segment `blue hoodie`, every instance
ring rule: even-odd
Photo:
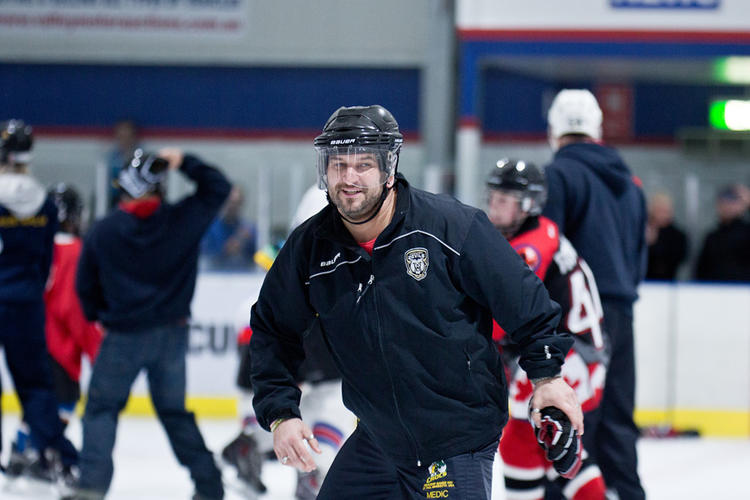
[[[545,170],[548,183],[548,198],[543,214],[557,223],[561,232],[567,237],[589,265],[594,273],[602,300],[620,302],[630,307],[637,297],[637,286],[645,275],[647,256],[645,237],[646,212],[644,195],[628,168],[614,149],[594,143],[578,142],[560,148]]]

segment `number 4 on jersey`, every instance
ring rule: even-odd
[[[603,312],[597,288],[592,272],[584,260],[578,259],[578,266],[568,275],[571,305],[566,320],[566,326],[571,333],[581,335],[590,332],[594,346],[598,349],[604,348],[601,327]]]

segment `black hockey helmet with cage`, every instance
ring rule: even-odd
[[[83,206],[82,199],[78,191],[68,184],[61,182],[52,187],[49,192],[58,210],[58,219],[61,224],[69,223],[76,226],[80,221]]]
[[[403,142],[403,135],[400,133],[398,123],[390,112],[382,106],[378,105],[363,106],[341,107],[334,112],[327,121],[321,134],[314,139],[314,146],[318,153],[318,164],[319,186],[323,189],[327,188],[327,162],[330,155],[336,153],[344,154],[366,149],[378,153],[379,166],[384,175],[384,181],[396,173],[399,152]]]
[[[540,215],[546,203],[547,197],[547,184],[543,170],[531,162],[520,160],[505,158],[496,162],[487,176],[486,184],[489,189],[495,189],[518,192],[520,197],[521,210],[531,216]]]
[[[31,151],[33,144],[33,134],[32,127],[17,119],[11,119],[0,123],[0,163],[13,165],[30,163],[31,155]]]
[[[145,152],[143,149],[139,148],[134,151],[132,156],[125,164],[121,170],[115,183],[117,187],[134,199],[140,198],[148,194],[156,194],[163,195],[164,184],[166,180],[168,168],[168,160],[159,157],[155,154]]]

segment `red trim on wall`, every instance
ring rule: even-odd
[[[457,29],[457,35],[460,41],[494,41],[503,40],[540,41],[562,40],[579,41],[622,42],[682,42],[686,43],[705,42],[736,44],[750,44],[750,31],[707,31],[665,30],[606,30],[568,29],[564,30],[548,29],[524,29],[520,30],[504,29]]]
[[[481,125],[477,117],[471,116],[466,116],[468,117],[463,117],[459,119],[459,125],[458,123],[459,128],[480,128]]]

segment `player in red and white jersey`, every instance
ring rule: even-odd
[[[75,279],[78,260],[82,247],[82,243],[79,235],[82,206],[80,195],[70,186],[60,183],[51,190],[50,195],[54,200],[58,210],[60,229],[55,235],[52,265],[44,296],[45,301],[46,323],[45,327],[47,346],[51,357],[55,392],[58,399],[60,418],[67,423],[80,396],[79,382],[81,370],[82,356],[86,356],[92,364],[97,355],[102,338],[102,330],[98,324],[86,320],[75,290]]]
[[[502,159],[493,167],[487,179],[489,218],[546,286],[552,299],[560,304],[563,313],[557,330],[571,333],[575,343],[566,356],[561,375],[576,392],[584,413],[583,463],[578,473],[571,480],[559,476],[539,445],[528,417],[533,387],[525,372],[518,365],[518,350],[498,325],[494,324],[493,337],[501,348],[509,382],[510,418],[500,441],[499,451],[503,460],[507,499],[531,500],[545,498],[545,488],[560,491],[565,498],[579,500],[605,499],[605,487],[600,471],[593,457],[587,453],[587,438],[593,438],[595,421],[587,417],[599,404],[605,379],[607,360],[607,338],[602,326],[603,314],[595,281],[592,272],[567,239],[560,234],[555,223],[540,215],[546,200],[546,181],[542,170],[530,162]]]

